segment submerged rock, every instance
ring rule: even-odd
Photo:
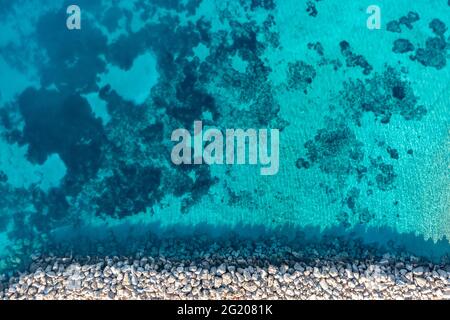
[[[348,67],[354,67],[359,66],[359,67],[363,68],[363,74],[368,75],[373,69],[373,68],[362,55],[359,55],[352,52],[350,45],[347,41],[344,41],[340,42],[340,47],[342,55],[346,58],[346,63]]]
[[[429,37],[426,41],[425,48],[418,48],[416,51],[415,56],[412,57],[413,60],[417,60],[419,62],[423,65],[429,67],[433,67],[439,70],[444,68],[447,64],[447,53],[450,47],[450,46],[446,41],[444,35],[447,30],[446,26],[443,22],[438,19],[434,19],[430,22],[429,27],[435,35],[434,37]]]
[[[399,72],[393,68],[388,66],[383,73],[376,73],[370,78],[363,80],[351,80],[344,83],[344,90],[342,93],[342,104],[352,118],[359,124],[360,118],[364,112],[372,112],[383,123],[389,123],[390,119],[393,114],[401,115],[405,120],[419,120],[426,115],[427,111],[425,107],[418,104],[418,97],[416,97],[409,83],[405,80],[403,80]]]
[[[288,88],[295,90],[301,90],[307,93],[307,88],[311,85],[313,81],[316,76],[316,72],[313,66],[306,63],[302,61],[298,61],[296,62],[288,64],[288,76],[287,82]]]
[[[405,16],[401,16],[398,20],[393,20],[387,23],[387,30],[391,32],[400,33],[402,32],[401,25],[405,26],[409,29],[412,29],[414,23],[420,20],[420,17],[418,13],[411,11]]]
[[[396,53],[404,53],[412,51],[414,51],[414,46],[409,40],[405,39],[397,39],[396,41],[395,39],[394,45],[392,51]]]

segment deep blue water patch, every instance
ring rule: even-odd
[[[100,120],[94,118],[90,108],[86,100],[80,96],[72,93],[66,94],[55,91],[28,89],[19,96],[18,101],[19,108],[25,123],[21,143],[29,144],[28,157],[31,162],[43,163],[50,154],[58,153],[69,169],[69,174],[84,181],[95,175],[100,165],[101,157],[101,147],[104,137],[103,128]]]

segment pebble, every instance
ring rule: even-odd
[[[338,272],[336,268],[334,267],[333,267],[329,270],[329,274],[333,277],[336,277],[338,274]]]
[[[228,284],[232,283],[232,278],[230,274],[228,273],[226,273],[222,275],[222,283],[225,285],[230,285]]]
[[[243,284],[243,288],[247,291],[252,292],[252,293],[256,291],[258,288],[255,283],[251,282],[244,282]]]
[[[274,266],[270,265],[268,268],[268,273],[272,275],[275,274],[276,274],[277,270]]]
[[[217,269],[217,274],[222,275],[227,271],[225,264],[221,264]]]
[[[248,245],[243,249],[230,251],[227,247],[221,248],[217,245],[209,249],[202,245],[202,249],[189,249],[198,254],[192,260],[186,259],[181,260],[167,250],[163,256],[138,254],[132,257],[121,257],[82,259],[85,263],[78,262],[78,258],[67,260],[67,258],[33,256],[32,263],[34,272],[25,273],[9,278],[5,276],[0,277],[0,299],[10,300],[19,299],[166,299],[385,299],[450,299],[450,270],[448,263],[438,264],[426,264],[420,258],[403,254],[397,256],[392,254],[379,255],[367,249],[356,258],[351,258],[350,252],[357,252],[352,244],[352,249],[341,247],[349,254],[343,255],[330,254],[329,247],[318,245],[304,248],[304,252],[296,250],[296,255],[287,254],[294,251],[286,247],[279,248],[272,241],[270,244],[260,243],[253,252]]]
[[[425,287],[427,286],[427,282],[424,278],[418,277],[416,277],[415,280],[418,286],[421,287]]]
[[[303,272],[305,269],[300,265],[302,264],[296,263],[295,262],[294,269],[301,272]]]
[[[324,279],[322,279],[319,284],[322,289],[326,291],[328,291],[329,287],[327,281]]]
[[[424,272],[424,268],[422,267],[418,267],[414,268],[412,272],[414,273],[412,274],[419,276],[423,274]]]

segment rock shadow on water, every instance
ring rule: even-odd
[[[420,257],[425,261],[449,263],[450,255],[450,242],[445,237],[439,241],[427,240],[420,236],[413,233],[400,233],[389,227],[369,227],[361,225],[345,229],[342,225],[324,229],[318,226],[297,227],[287,224],[272,229],[266,225],[215,226],[205,223],[201,223],[189,228],[184,225],[176,224],[169,227],[163,226],[158,222],[150,223],[135,223],[125,222],[116,226],[100,226],[84,225],[76,230],[66,227],[53,231],[49,236],[49,240],[40,253],[44,256],[51,253],[57,256],[65,256],[69,253],[74,256],[82,257],[87,256],[105,257],[110,256],[133,256],[137,253],[148,253],[165,255],[161,246],[164,241],[178,241],[182,243],[188,243],[200,239],[205,242],[224,247],[232,245],[238,250],[245,250],[245,245],[260,242],[269,243],[274,242],[283,251],[284,246],[299,251],[311,244],[318,244],[326,248],[335,246],[335,240],[350,245],[343,249],[348,251],[351,245],[355,245],[353,252],[345,252],[345,257],[355,259],[366,249],[373,249],[382,254],[387,253],[394,255],[406,253]],[[190,253],[180,249],[179,254],[179,259],[189,259]],[[334,258],[339,259],[340,253],[338,249]],[[282,262],[285,257],[280,257]]]

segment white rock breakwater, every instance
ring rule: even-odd
[[[50,257],[34,256],[28,272],[2,280],[0,284],[0,299],[7,299],[286,299],[450,299],[450,267],[449,263],[434,264],[404,253],[391,254],[387,253],[381,254],[366,247],[343,244],[336,240],[334,244],[310,245],[298,250],[271,242],[244,243],[239,246],[228,243],[203,246],[199,242],[187,243],[170,242],[165,244],[165,250],[159,250],[160,254],[148,255],[140,252],[132,257]]]

